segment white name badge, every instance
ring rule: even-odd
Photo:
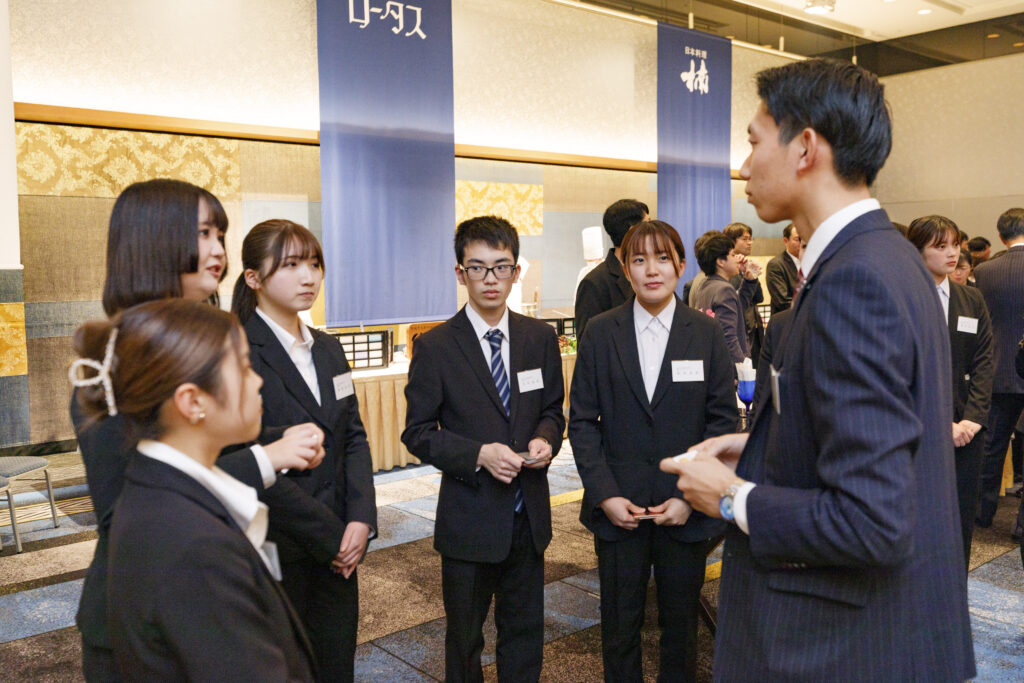
[[[958,320],[957,331],[973,334],[977,334],[978,324],[978,319],[964,316],[959,316]]]
[[[672,378],[673,382],[699,382],[704,381],[704,376],[703,361],[695,360],[672,360]]]
[[[345,398],[354,394],[354,385],[351,371],[343,374],[338,375],[333,378],[333,383],[337,401]]]
[[[541,369],[535,369],[518,372],[517,377],[519,392],[524,393],[536,390],[543,389],[544,385]]]

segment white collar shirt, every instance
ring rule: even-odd
[[[653,316],[635,299],[633,308],[638,354],[645,388],[649,401],[653,398],[667,346],[676,304],[675,296],[657,316]]]
[[[944,313],[944,321],[948,321],[949,317],[950,287],[948,276],[941,283],[936,286],[940,301],[941,301]]]
[[[800,270],[801,266],[801,260],[797,257],[792,254],[788,250],[784,251],[794,264],[798,271]]]
[[[180,471],[197,482],[219,501],[260,556],[268,570],[275,579],[281,581],[281,572],[275,544],[266,541],[268,525],[268,506],[257,499],[257,493],[255,489],[237,480],[216,466],[207,468],[189,456],[162,442],[144,439],[138,443],[137,450],[143,455],[163,463]]]
[[[492,329],[497,329],[501,331],[502,335],[501,354],[504,367],[511,387],[509,352],[509,314],[507,306],[498,324],[492,328],[473,308],[471,304],[467,304],[464,308],[478,340],[488,368],[491,364],[491,344],[484,336]]]
[[[283,347],[311,391],[318,405],[321,404],[321,396],[312,351],[314,340],[308,328],[300,322],[299,326],[302,332],[303,340],[299,341],[258,307],[255,311],[266,323]]]
[[[804,278],[808,277],[817,261],[831,242],[843,229],[857,218],[871,211],[881,209],[879,202],[873,198],[868,198],[853,203],[831,215],[820,224],[806,245],[804,256],[800,265]]]

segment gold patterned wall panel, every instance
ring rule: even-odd
[[[0,377],[7,377],[26,374],[28,369],[26,339],[25,312],[24,303],[0,303]]]
[[[67,370],[75,356],[71,337],[52,337],[28,340],[30,429],[30,439],[33,444],[74,438],[68,410],[71,390],[67,375]]]
[[[652,181],[656,178],[655,173],[581,168],[549,165],[544,167],[545,210],[561,212],[592,212],[603,213],[606,207],[621,198],[634,198],[647,204],[653,216],[657,216],[656,205],[656,189],[652,189]]]
[[[245,200],[296,200],[316,202],[321,201],[320,170],[320,146],[253,141],[239,141],[241,177],[241,193]]]
[[[544,186],[536,184],[503,183],[456,180],[456,223],[478,215],[496,215],[509,220],[517,229],[521,235],[543,235]]]
[[[16,128],[19,195],[36,195],[92,197],[116,197],[128,184],[157,177],[176,178],[204,187],[223,200],[240,199],[239,141],[229,139],[18,122]]]
[[[102,198],[23,196],[19,197],[19,213],[22,261],[24,266],[24,290],[26,302],[84,301],[101,299],[105,272],[106,239],[110,214],[114,203],[114,199]]]

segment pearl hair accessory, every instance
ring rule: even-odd
[[[80,388],[102,384],[107,408],[108,415],[112,417],[118,415],[110,372],[114,356],[114,348],[118,332],[117,328],[112,328],[106,345],[104,357],[102,363],[90,358],[81,358],[72,362],[69,370],[68,377],[72,385]],[[95,376],[88,378],[81,378],[79,370],[83,368],[90,368],[98,372]]]

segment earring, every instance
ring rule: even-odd
[[[200,421],[204,420],[206,416],[204,411],[201,408],[198,413],[192,415],[189,420],[190,424],[197,425]]]

